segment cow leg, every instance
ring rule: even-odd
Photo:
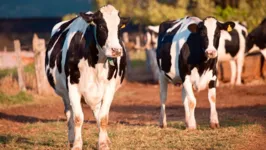
[[[84,119],[84,116],[81,105],[81,96],[78,90],[78,89],[77,85],[75,85],[69,84],[69,93],[70,103],[72,108],[73,114],[73,119],[72,119],[74,123],[74,139],[73,150],[81,150],[82,148],[82,137],[81,132]]]
[[[230,82],[233,86],[235,84],[236,74],[236,64],[235,60],[230,60],[231,74],[231,78]]]
[[[159,124],[161,128],[163,128],[167,127],[166,114],[165,109],[165,105],[167,97],[168,82],[165,76],[161,71],[159,74],[160,93],[161,109],[160,113]]]
[[[195,114],[196,100],[196,99],[193,92],[192,84],[189,78],[189,76],[186,76],[185,80],[183,84],[182,93],[182,99],[184,106],[185,112],[185,116],[186,124],[188,129],[196,129],[196,122],[194,112]]]
[[[210,126],[211,128],[215,128],[219,127],[219,123],[218,118],[216,107],[216,91],[215,82],[217,81],[211,80],[209,84],[208,94],[208,98],[210,105]]]
[[[102,150],[106,150],[110,149],[109,146],[111,143],[108,136],[107,132],[108,120],[110,107],[114,96],[115,90],[115,86],[113,86],[114,84],[111,85],[107,88],[103,98],[103,101],[100,109],[97,124],[98,122],[99,131],[100,129],[99,134],[98,149]]]
[[[242,56],[242,57],[237,59],[237,74],[236,85],[241,85],[241,78],[242,72],[244,61],[244,56]]]
[[[68,99],[66,99],[64,98],[63,102],[64,100],[65,111],[64,111],[67,118],[68,134],[68,139],[70,148],[72,148],[74,143],[74,126],[73,113],[72,109],[70,105],[69,99],[67,98]]]

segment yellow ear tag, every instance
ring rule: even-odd
[[[232,27],[229,25],[227,29],[228,32],[232,31]]]
[[[120,29],[125,28],[125,24],[124,23],[121,27],[122,28]]]

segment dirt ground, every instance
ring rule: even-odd
[[[127,125],[157,125],[160,111],[159,88],[158,84],[152,84],[134,83],[126,82],[117,92],[111,107],[110,114],[110,124],[120,123]],[[244,86],[234,87],[226,86],[217,88],[217,105],[220,123],[221,127],[234,126],[234,124],[228,124],[226,120],[235,120],[237,124],[242,124],[257,123],[262,125],[266,130],[266,85],[260,85],[256,86]],[[56,96],[48,96],[46,97],[36,97],[37,101],[33,104],[0,109],[0,133],[5,133],[5,131],[12,131],[18,133],[25,134],[18,128],[28,123],[45,122],[65,120],[63,104],[60,98]],[[184,121],[184,109],[181,100],[181,87],[176,87],[169,84],[168,98],[166,108],[168,121]],[[197,98],[196,118],[198,126],[209,122],[209,103],[207,97],[207,90],[195,94]],[[89,107],[84,104],[83,108],[85,115],[85,122],[96,123]],[[266,140],[264,136],[263,138],[258,139],[260,144],[256,144],[254,148],[263,149]]]

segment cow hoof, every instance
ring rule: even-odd
[[[67,144],[69,145],[69,148],[72,148],[74,144],[72,143]]]
[[[236,83],[236,86],[242,86],[242,83]]]
[[[162,123],[164,124],[160,124],[160,128],[167,128],[167,123]]]
[[[82,150],[82,148],[78,146],[74,146],[74,147],[70,149],[72,150]]]
[[[186,129],[190,131],[196,130],[197,129],[196,126],[187,126],[187,128]]]
[[[107,142],[103,142],[99,144],[98,149],[101,150],[110,150],[109,145],[108,147],[108,143],[111,141],[105,141]]]
[[[210,128],[215,129],[215,128],[219,128],[220,127],[219,123],[210,123]]]

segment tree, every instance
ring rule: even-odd
[[[152,24],[156,25],[166,20],[173,20],[184,17],[187,13],[187,12],[186,8],[189,0],[179,0],[175,2],[177,3],[170,5],[165,3],[161,3],[157,1],[153,0],[126,0],[128,1],[120,0],[111,0],[107,1],[103,0],[96,0],[98,5],[98,7],[100,7],[109,3],[113,5],[120,11],[121,15],[126,16],[128,16],[132,18],[133,23],[148,24]]]

